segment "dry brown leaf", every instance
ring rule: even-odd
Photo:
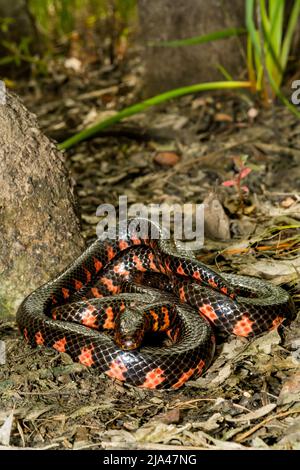
[[[205,218],[204,223],[205,231],[205,235],[213,239],[226,240],[230,240],[230,229],[229,220],[227,216],[221,203],[215,193],[211,193],[203,200],[204,206],[204,214]]]
[[[206,431],[211,431],[219,428],[220,424],[219,423],[224,421],[224,417],[219,413],[216,413],[211,416],[210,416],[208,420],[204,421],[197,421],[192,423],[193,429],[200,429]]]
[[[35,420],[45,413],[53,409],[54,407],[54,405],[50,405],[42,408],[36,408],[32,410],[28,411],[28,413],[24,416],[24,420],[29,421],[33,421]]]
[[[264,278],[269,280],[273,280],[277,284],[288,282],[297,279],[299,275],[298,271],[300,267],[300,257],[288,261],[284,261],[268,259],[258,261],[248,265],[243,268],[240,272],[242,274],[250,275]]]
[[[179,422],[181,418],[180,408],[173,408],[173,409],[166,411],[168,412],[162,413],[160,414],[155,417],[155,421],[159,421],[166,424],[174,424],[179,423]]]
[[[105,403],[104,403],[96,405],[91,405],[83,406],[78,409],[71,414],[70,413],[69,418],[74,419],[75,419],[81,416],[92,413],[99,410],[103,410],[111,408],[111,403],[109,402]]]
[[[10,414],[9,414],[0,428],[0,444],[2,444],[4,446],[8,446],[10,442],[10,439],[13,421],[14,411],[13,409]]]
[[[300,372],[295,372],[297,373],[293,374],[290,378],[285,381],[280,392],[278,399],[278,404],[282,405],[294,402],[299,402],[300,400]]]
[[[296,202],[295,199],[289,196],[290,197],[285,198],[282,202],[281,200],[281,206],[284,208],[288,208],[290,207]]]
[[[178,439],[183,431],[191,428],[191,424],[187,424],[183,426],[176,426],[172,424],[166,425],[168,424],[154,422],[152,423],[148,423],[136,431],[135,437],[138,442],[144,442],[163,443],[167,444],[174,439]]]
[[[247,422],[249,421],[258,419],[268,414],[274,409],[275,409],[277,405],[275,404],[268,404],[256,410],[249,413],[247,413],[242,416],[236,417],[238,418],[233,418],[229,416],[225,416],[226,421],[239,423],[240,422]]]
[[[281,344],[281,338],[279,334],[277,329],[275,329],[267,333],[262,336],[260,336],[253,340],[243,355],[253,355],[257,356],[257,353],[263,353],[267,355],[269,355],[270,354],[272,350],[272,346]]]
[[[276,446],[276,448],[282,449],[296,450],[300,450],[300,418],[295,418],[297,419],[293,419],[293,423],[286,429],[285,430],[284,437],[280,440]]]

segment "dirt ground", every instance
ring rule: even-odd
[[[198,203],[206,201],[206,240],[198,259],[223,271],[255,275],[286,287],[299,307],[300,231],[300,122],[281,105],[262,110],[249,95],[228,92],[184,97],[132,118],[108,130],[102,135],[76,146],[65,154],[66,163],[77,184],[78,200],[82,218],[82,230],[87,242],[95,238],[96,208],[101,203],[117,204],[119,195],[127,195],[129,203]],[[50,350],[29,348],[20,337],[12,319],[0,321],[0,334],[6,350],[6,362],[0,368],[0,434],[3,442],[10,433],[10,446],[63,449],[232,449],[260,448],[265,449],[300,449],[300,322],[296,320],[291,325],[249,341],[234,337],[218,346],[214,362],[204,376],[188,383],[178,391],[146,391],[120,383],[72,362],[69,356]],[[37,114],[41,127],[47,135],[59,141],[121,108],[138,100],[142,93],[142,67],[138,58],[134,56],[119,67],[105,67],[76,74],[56,63],[51,75],[38,83],[33,80],[17,89],[28,108]]]

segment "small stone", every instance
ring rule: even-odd
[[[232,116],[229,115],[224,113],[216,113],[214,117],[214,121],[219,122],[233,122],[233,120]]]
[[[177,164],[179,162],[180,158],[178,154],[174,152],[170,151],[163,151],[165,152],[160,152],[155,155],[154,160],[154,161],[160,165],[165,166],[173,166]]]
[[[288,197],[286,198],[282,201],[281,202],[281,206],[284,208],[288,208],[292,206],[295,202],[295,201],[292,197]]]
[[[251,107],[248,111],[248,113],[247,113],[250,120],[254,120],[257,116],[259,112],[257,108]]]

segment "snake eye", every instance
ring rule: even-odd
[[[138,347],[136,343],[133,341],[129,339],[124,341],[123,341],[121,345],[121,348],[124,350],[132,350],[137,348]]]

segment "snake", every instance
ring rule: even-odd
[[[279,327],[284,322],[289,322],[295,318],[295,308],[292,298],[286,290],[267,281],[252,276],[222,273],[199,261],[191,250],[183,250],[164,237],[160,225],[149,219],[135,218],[119,225],[114,237],[98,238],[77,258],[58,275],[29,294],[18,308],[16,319],[19,330],[25,339],[32,347],[45,346],[70,355],[73,360],[127,384],[148,389],[179,389],[189,380],[198,378],[208,369],[215,355],[216,338],[232,335],[250,338]]]

